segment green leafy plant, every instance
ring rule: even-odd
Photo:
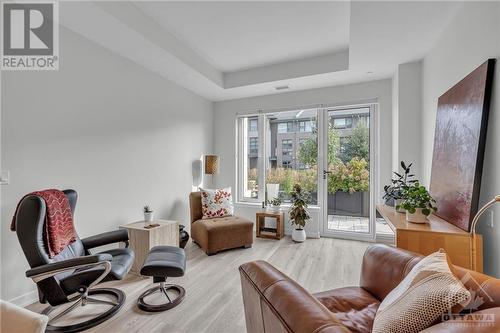
[[[301,163],[309,166],[314,169],[317,164],[318,150],[317,130],[315,130],[312,135],[308,138],[304,140],[300,146],[298,153],[298,158]],[[338,154],[340,147],[340,139],[338,131],[329,123],[328,136],[328,153],[327,155],[328,163],[331,164],[339,161]]]
[[[281,206],[282,202],[282,200],[280,198],[276,197],[274,198],[271,199],[266,202],[272,206],[276,206],[275,207]]]
[[[383,199],[387,199],[391,198],[395,200],[405,199],[405,194],[407,189],[413,184],[419,182],[414,178],[415,174],[411,174],[411,170],[412,162],[407,166],[404,161],[401,161],[401,168],[403,169],[403,173],[394,172],[394,176],[390,183],[392,184],[384,186],[384,194]]]
[[[143,212],[146,213],[150,213],[154,211],[150,208],[150,207],[149,205],[145,205],[143,208]]]
[[[310,169],[298,170],[278,167],[269,169],[266,174],[266,184],[280,184],[280,190],[284,193],[290,193],[293,189],[293,183],[300,183],[303,189],[309,192],[317,191],[317,172],[316,168]]]
[[[396,207],[397,209],[402,208],[412,214],[416,213],[416,209],[421,208],[424,215],[427,216],[431,214],[431,212],[437,212],[436,201],[432,197],[424,186],[420,185],[418,181],[405,188],[403,194],[405,198],[401,204]]]
[[[346,163],[356,157],[364,159],[369,162],[369,129],[366,124],[364,120],[359,119],[357,122],[350,135],[344,138],[345,142],[343,145],[343,149],[340,150],[340,157],[343,162]]]
[[[328,193],[335,193],[339,191],[352,193],[360,191],[361,192],[369,190],[369,177],[368,162],[362,158],[355,157],[345,164],[340,161],[329,165]]]
[[[290,191],[291,199],[291,208],[289,214],[292,225],[296,225],[300,229],[304,228],[307,222],[311,218],[307,210],[308,205],[307,204],[309,194],[305,191],[302,188],[299,184],[294,184],[292,193]]]

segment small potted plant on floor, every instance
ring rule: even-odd
[[[421,186],[417,181],[404,190],[404,194],[405,198],[402,203],[397,206],[397,209],[402,208],[406,211],[406,217],[407,221],[417,223],[423,223],[427,222],[427,216],[433,212],[437,212],[436,201],[432,197],[424,186]]]
[[[145,205],[143,208],[144,218],[145,224],[148,225],[152,222],[153,222],[154,214],[153,210],[151,209],[149,205]]]
[[[291,208],[289,214],[291,222],[294,227],[292,234],[292,239],[296,242],[304,242],[306,239],[306,234],[304,228],[307,222],[311,218],[307,210],[307,205],[308,193],[302,189],[298,183],[293,186],[293,191],[290,193],[291,197]]]
[[[384,186],[384,194],[383,198],[387,204],[394,202],[394,206],[397,211],[403,213],[406,211],[401,206],[401,204],[405,198],[405,191],[413,184],[417,182],[414,178],[414,174],[410,174],[411,170],[412,162],[407,167],[403,160],[401,162],[401,166],[403,170],[403,174],[397,173],[399,172],[394,172],[395,177],[391,181],[391,185]],[[396,208],[399,206],[400,208]]]
[[[280,211],[280,207],[282,203],[282,201],[280,198],[276,197],[268,201],[268,205],[269,203],[268,210],[269,210],[273,212],[277,212]]]

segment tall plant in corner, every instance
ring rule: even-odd
[[[303,190],[299,184],[295,184],[291,193],[290,191],[291,199],[291,208],[289,214],[291,220],[291,224],[295,226],[292,232],[292,239],[297,242],[304,242],[306,238],[306,234],[304,228],[307,222],[311,218],[306,208],[308,207],[307,203],[309,195],[308,192]]]

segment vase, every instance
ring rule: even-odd
[[[144,220],[148,226],[148,223],[149,225],[151,221],[152,223],[154,219],[154,212],[152,211],[150,212],[144,212]]]
[[[179,225],[179,247],[181,248],[185,248],[190,236],[189,236],[188,232],[184,230],[185,228],[185,226],[183,225]]]
[[[406,220],[410,222],[417,223],[426,223],[427,221],[427,216],[422,213],[422,208],[416,208],[416,210],[413,214],[408,211],[406,211]]]
[[[272,200],[274,198],[278,198],[279,196],[279,190],[280,184],[276,184],[271,183],[267,184],[266,183],[267,194],[267,198],[268,200]]]
[[[394,209],[397,211],[395,212],[404,213],[407,211],[405,209],[401,207],[398,210],[397,206],[401,204],[405,200],[401,199],[395,199],[394,204]]]
[[[292,240],[296,242],[304,242],[306,239],[306,234],[304,229],[302,229],[294,228],[292,232]]]
[[[272,206],[268,206],[266,207],[269,212],[275,212],[273,213],[280,212],[281,208],[281,206],[276,206],[270,205]]]

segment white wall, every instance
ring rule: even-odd
[[[376,201],[380,203],[383,186],[391,179],[392,146],[391,139],[392,134],[391,111],[392,98],[391,93],[391,80],[380,80],[370,82],[295,92],[218,102],[214,103],[214,142],[215,152],[221,157],[220,172],[215,178],[216,186],[232,186],[235,190],[236,182],[236,135],[235,120],[238,114],[254,113],[258,110],[265,110],[281,108],[291,108],[319,104],[350,104],[368,100],[377,99],[379,104],[379,146],[380,162],[377,195]],[[309,236],[318,237],[320,231],[319,218],[319,210],[311,210],[312,219],[305,229]],[[235,211],[254,220],[256,212],[261,206],[237,205]]]
[[[499,175],[500,165],[500,64],[500,2],[465,2],[460,10],[423,61],[423,92],[422,145],[422,167],[424,184],[429,186],[430,178],[432,157],[437,104],[438,97],[489,58],[497,58],[492,101],[490,112],[481,191],[480,206],[500,192],[500,179]],[[484,243],[485,269],[486,273],[500,277],[500,204],[493,208],[495,224],[494,229],[487,227],[485,222],[488,217],[484,218],[479,229],[484,237]]]
[[[392,121],[393,127],[393,170],[397,171],[400,167],[400,161],[405,161],[407,165],[412,162],[412,172],[419,180],[421,176],[421,146],[419,138],[421,134],[422,90],[422,63],[419,61],[410,63],[400,64],[395,72],[393,80],[393,117]]]
[[[2,141],[2,169],[11,171],[10,185],[2,187],[1,298],[9,300],[34,290],[34,283],[23,274],[28,267],[15,234],[7,230],[18,199],[30,191],[47,188],[72,188],[78,191],[79,199],[76,209],[75,223],[80,238],[115,229],[122,224],[142,219],[142,206],[147,203],[152,205],[158,218],[172,218],[188,225],[188,197],[192,182],[191,162],[213,148],[213,114],[212,103],[101,47],[62,27],[60,33],[60,70],[43,72],[2,72]],[[24,303],[33,293],[17,299],[17,303]]]

